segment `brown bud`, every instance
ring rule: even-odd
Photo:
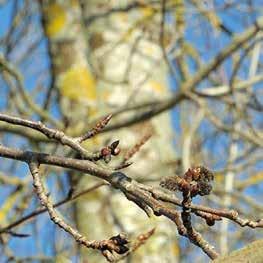
[[[112,151],[112,155],[116,156],[117,155],[119,154],[121,150],[119,149],[121,148],[116,148]]]
[[[119,140],[115,141],[110,145],[110,148],[115,149],[119,144]]]
[[[111,154],[111,150],[107,147],[105,147],[101,149],[101,154],[102,156],[106,156]]]
[[[171,191],[175,191],[178,190],[179,186],[178,188],[179,179],[180,180],[182,179],[178,176],[168,176],[170,177],[165,177],[161,180],[160,185],[162,187],[167,189]]]
[[[206,221],[207,225],[209,226],[213,226],[215,224],[215,220],[211,218],[207,218]]]

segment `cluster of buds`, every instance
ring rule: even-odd
[[[107,260],[111,262],[115,261],[114,258],[113,252],[117,253],[118,254],[124,254],[129,251],[129,247],[128,249],[127,245],[129,242],[125,234],[119,234],[117,235],[112,237],[108,240],[100,241],[98,247],[101,251],[103,255],[107,258]]]
[[[198,195],[202,196],[210,194],[212,187],[211,182],[214,178],[213,173],[206,168],[202,166],[198,166],[193,168],[189,168],[187,172],[181,177],[176,175],[174,176],[164,178],[160,183],[160,186],[172,191],[180,190],[183,193],[190,193],[191,198],[197,195]]]
[[[122,234],[118,234],[118,235],[111,237],[110,239],[118,249],[115,249],[115,252],[119,254],[123,254],[127,252],[130,249],[127,246],[127,245],[129,242],[126,236],[127,235]]]
[[[104,163],[108,163],[112,160],[111,159],[112,154],[113,156],[117,156],[120,152],[120,148],[118,147],[119,143],[119,140],[115,141],[108,146],[102,148],[99,155],[98,159],[102,159],[106,162]]]

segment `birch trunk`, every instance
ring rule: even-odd
[[[108,8],[118,7],[132,3],[128,1],[83,1],[82,5],[77,1],[43,1],[42,6],[45,31],[51,47],[51,57],[55,82],[55,87],[60,91],[60,106],[64,115],[76,129],[82,130],[88,121],[118,108],[163,98],[170,95],[166,79],[167,73],[159,43],[161,13],[158,13],[149,5],[125,13],[121,12],[98,19],[88,24],[84,25],[85,18],[102,12]],[[122,194],[105,187],[77,202],[76,207],[76,223],[80,231],[90,239],[104,239],[122,231],[135,236],[156,226],[156,233],[148,242],[131,257],[132,262],[175,262],[179,252],[176,235],[176,229],[168,220],[154,217],[149,219],[143,211],[127,200]],[[132,160],[134,164],[126,170],[129,176],[146,180],[158,180],[163,176],[171,175],[173,171],[167,164],[176,157],[172,144],[172,129],[170,120],[171,116],[166,112],[148,121],[101,135],[90,142],[86,147],[97,149],[110,141],[119,140],[123,152],[140,140],[144,134],[153,133],[152,137],[141,150]],[[81,248],[82,262],[99,262],[103,261],[102,257],[96,252]],[[83,176],[78,183],[79,187],[83,188],[94,180],[88,176]]]

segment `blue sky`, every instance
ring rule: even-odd
[[[195,44],[197,49],[201,51],[201,60],[206,63],[217,53],[229,43],[230,39],[226,34],[218,32],[218,34],[213,33],[210,25],[205,20],[201,20],[195,15],[185,17],[189,23],[186,29],[185,36],[188,41]],[[53,255],[52,242],[46,242],[53,235],[55,227],[48,219],[47,215],[42,215],[36,226],[40,229],[40,233],[43,237],[42,241],[38,245],[33,235],[27,238],[26,242],[21,239],[13,239],[10,243],[10,247],[15,250],[18,255],[25,256],[31,254],[35,254],[36,250],[46,255]],[[47,55],[46,44],[46,40],[42,39],[37,50],[31,54],[31,61],[37,61],[36,65],[28,63],[18,65],[19,69],[25,77],[24,83],[30,93],[34,89],[38,80],[35,74],[31,74],[36,70],[44,70],[48,71],[49,67],[49,59]],[[252,16],[248,16],[248,18],[244,19],[245,13],[238,10],[233,10],[228,13],[223,11],[218,13],[224,23],[235,33],[242,32],[244,28],[253,22],[262,10],[258,9]],[[0,8],[0,41],[5,35],[10,24],[10,18],[13,2],[12,0]],[[204,145],[208,150],[213,148],[222,153],[227,152],[227,148],[229,144],[229,137],[222,133],[216,141],[210,140]],[[172,121],[175,130],[180,133],[181,129],[180,124],[181,108],[174,108],[172,116]],[[0,110],[4,109],[7,102],[7,89],[0,77]],[[13,189],[0,186],[0,206],[4,199]],[[23,177],[28,173],[26,165],[20,165],[14,169],[17,175]],[[210,129],[211,124],[207,122],[203,122],[198,130],[202,134],[206,134]],[[35,30],[41,34],[40,16],[36,14],[33,19],[35,26]],[[26,225],[18,231],[20,232],[27,233],[34,233],[33,225]],[[262,186],[257,186],[252,192],[249,188],[248,193],[257,197],[262,190]],[[8,170],[12,164],[6,161],[0,160],[1,168],[2,171]],[[176,90],[178,88],[172,76],[166,76],[169,82],[172,90]],[[226,74],[231,72],[232,61],[228,60],[225,62]],[[2,141],[9,145],[15,144],[9,140],[14,138],[7,134]],[[53,115],[59,118],[59,112],[54,104],[51,111]],[[225,165],[226,159],[222,158],[215,168],[219,168]],[[19,139],[16,144],[22,146],[27,144],[25,140]],[[261,161],[256,165],[255,170],[263,169],[263,163]],[[43,103],[43,97],[41,93],[37,98],[37,103]],[[29,205],[29,211],[37,205],[36,200]],[[48,85],[50,79],[48,75],[42,83]],[[49,184],[52,192],[53,179],[49,179]],[[209,84],[204,81],[200,86],[205,87]],[[2,45],[0,45],[0,53],[5,52]],[[202,27],[202,30],[197,30],[191,26]],[[246,77],[247,73],[245,69],[241,76]],[[259,5],[261,1],[255,1]],[[180,144],[176,140],[175,145]],[[22,5],[23,1],[18,1]],[[214,1],[220,3],[221,1]],[[192,67],[194,72],[194,65]]]

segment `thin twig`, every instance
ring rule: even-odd
[[[60,131],[55,129],[49,128],[46,126],[41,122],[36,122],[28,120],[23,119],[18,117],[15,117],[0,113],[0,121],[4,121],[12,124],[27,127],[40,132],[46,136],[48,138],[52,140],[56,140],[57,141],[63,145],[66,145],[77,151],[82,157],[82,158],[93,161],[94,160],[98,160],[102,158],[103,156],[99,153],[92,153],[87,150],[79,144],[83,141],[83,137],[78,138],[74,138],[66,135],[63,131]],[[103,124],[100,125],[100,128],[105,126],[109,120],[109,117],[104,120]],[[94,131],[91,133],[94,134]]]
[[[125,236],[119,235],[108,240],[96,241],[90,241],[77,230],[75,229],[67,223],[63,219],[55,209],[47,194],[39,174],[39,166],[38,162],[34,160],[34,156],[28,163],[33,179],[33,185],[35,189],[37,195],[42,205],[46,208],[51,220],[61,228],[68,233],[79,243],[89,248],[100,250],[109,262],[111,262],[114,260],[113,251],[119,254],[125,253],[129,249],[125,246],[128,242]]]
[[[39,208],[34,211],[10,224],[0,229],[0,234],[5,233],[11,229],[15,227],[19,226],[24,223],[34,218],[39,215],[44,213],[47,212],[47,208]],[[82,196],[87,194],[103,186],[108,184],[105,182],[100,182],[91,187],[88,188],[76,194],[71,195],[73,196],[68,196],[62,200],[54,204],[53,205],[54,208],[59,207],[63,205],[71,202],[77,199]]]

